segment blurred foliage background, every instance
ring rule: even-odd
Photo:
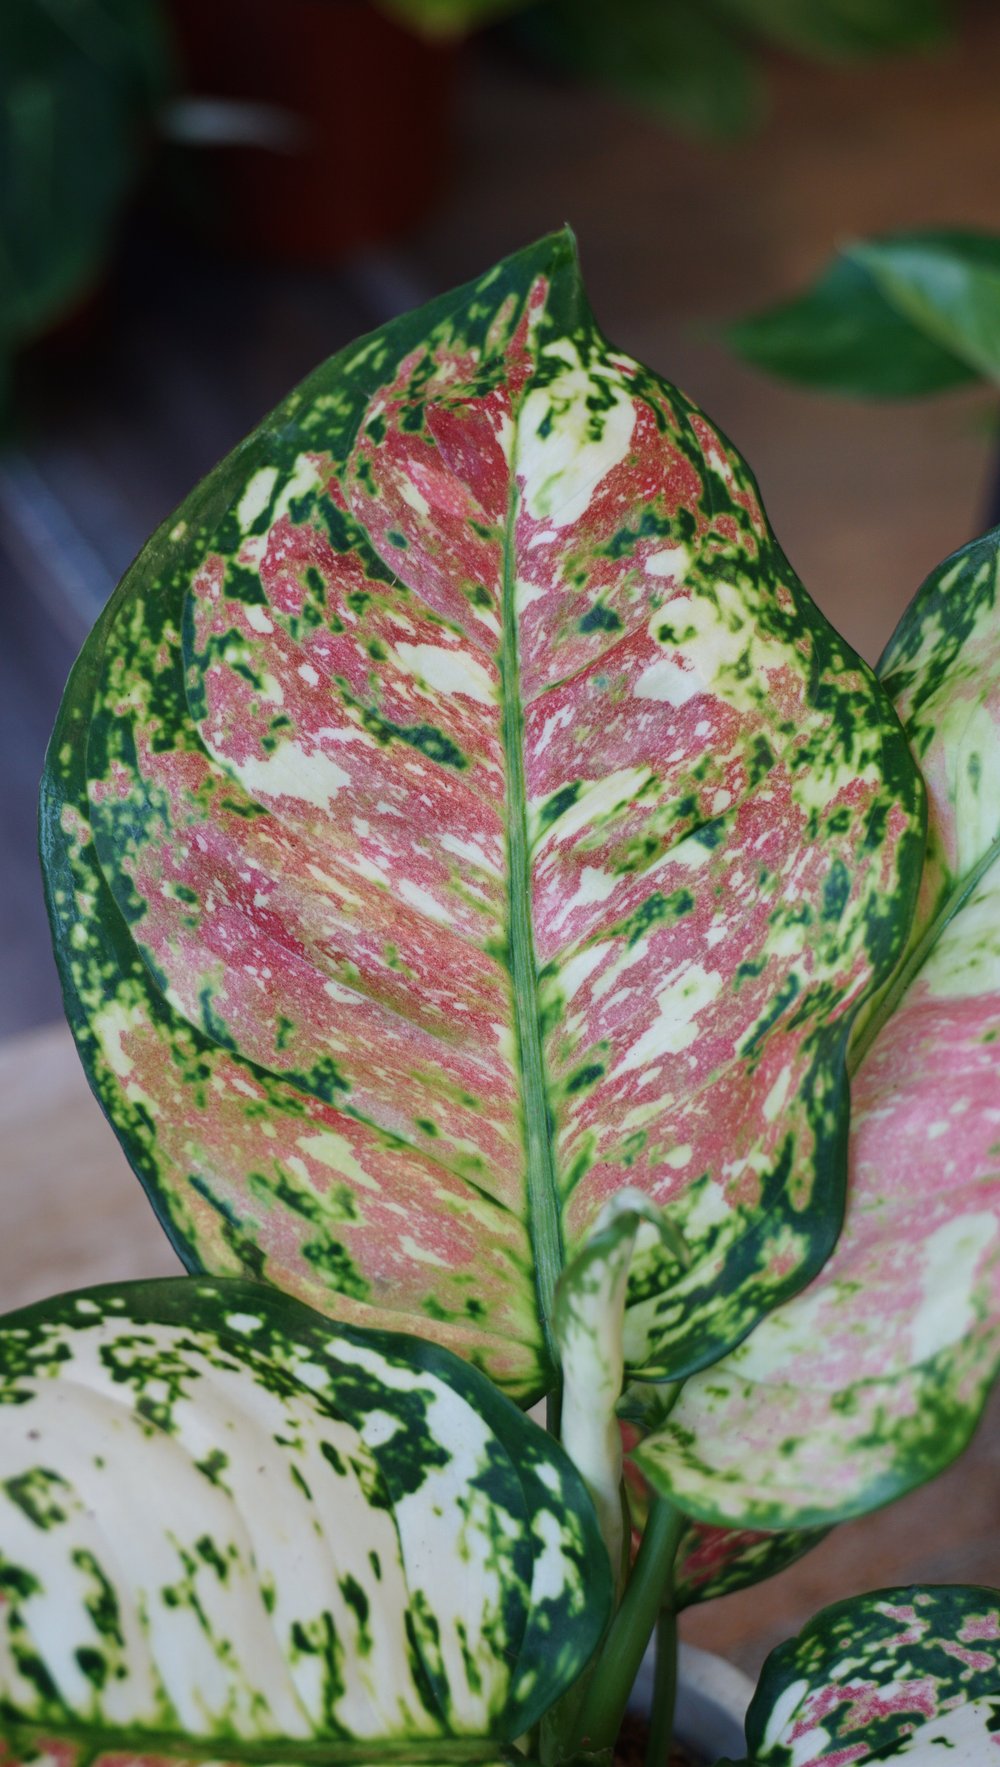
[[[0,34],[0,376],[17,348],[57,320],[101,275],[126,205],[169,148],[183,146],[193,160],[211,150],[254,147],[304,174],[304,163],[323,139],[294,81],[283,81],[269,51],[268,36],[286,41],[286,23],[275,9],[222,7],[213,23],[213,0],[196,7],[163,0],[4,0]],[[382,12],[424,43],[455,44],[486,27],[506,24],[509,41],[547,66],[605,84],[659,116],[666,127],[732,140],[760,123],[767,107],[760,52],[768,47],[831,61],[928,49],[946,40],[950,19],[947,0],[533,0],[382,0]],[[297,243],[303,255],[340,256],[359,237],[393,222],[372,212],[368,223]],[[357,28],[342,0],[324,0],[332,45],[340,32]],[[416,47],[386,36],[382,56],[421,61]],[[338,73],[352,77],[333,48],[328,101],[338,103]],[[216,90],[191,92],[207,78]],[[310,44],[299,43],[303,71]]]

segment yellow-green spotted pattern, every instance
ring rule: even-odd
[[[261,1276],[347,1322],[412,1329],[449,1345],[525,1399],[558,1384],[552,1305],[559,1275],[624,1184],[665,1208],[682,1237],[645,1246],[632,1274],[624,1346],[631,1368],[674,1379],[717,1358],[820,1266],[840,1222],[846,1139],[845,1046],[855,1012],[891,968],[907,929],[919,858],[920,788],[892,711],[870,673],[813,608],[772,537],[746,464],[683,394],[606,342],[586,307],[571,239],[561,233],[508,259],[483,278],[386,327],[326,363],[190,496],[130,571],[80,657],[52,744],[43,794],[43,843],[49,899],[70,1017],[94,1086],[177,1247],[192,1267]]]

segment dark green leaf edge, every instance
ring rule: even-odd
[[[802,1088],[807,1098],[818,1094],[827,1078],[832,1101],[830,1111],[813,1115],[816,1140],[814,1192],[805,1218],[782,1186],[780,1172],[772,1177],[773,1197],[762,1204],[756,1225],[739,1240],[726,1256],[725,1281],[745,1295],[745,1270],[761,1266],[753,1251],[785,1229],[811,1233],[811,1247],[792,1279],[780,1291],[772,1288],[769,1300],[749,1325],[738,1324],[729,1332],[723,1347],[711,1343],[699,1350],[697,1342],[685,1362],[628,1371],[630,1377],[653,1383],[680,1381],[712,1365],[745,1341],[762,1317],[799,1293],[823,1268],[839,1239],[847,1197],[851,1056],[856,1020],[871,1000],[880,998],[906,948],[917,904],[927,841],[927,800],[923,780],[890,697],[882,698],[881,743],[882,776],[908,826],[897,853],[898,889],[881,910],[871,909],[866,944],[873,974],[863,999],[812,1036],[813,1061]],[[766,564],[790,586],[795,602],[792,620],[814,606],[769,527],[770,552]],[[868,680],[875,673],[821,616],[822,626],[836,640],[841,668],[854,668]],[[811,699],[820,704],[824,675],[837,667],[826,646],[813,659]],[[795,1005],[786,1022],[792,1026],[816,1009],[817,991],[813,988]],[[764,505],[755,473],[738,454],[748,484],[763,511]],[[711,474],[706,492],[711,507],[720,494]],[[685,1305],[696,1307],[702,1291],[686,1290]],[[716,429],[723,446],[739,454],[723,431]],[[707,1278],[704,1293],[719,1279],[716,1270]],[[883,837],[880,823],[872,828],[873,843]],[[700,1518],[729,1526],[728,1518]]]
[[[341,439],[346,444],[391,355],[393,361],[424,340],[427,330],[467,307],[486,284],[492,301],[505,290],[516,301],[536,273],[578,263],[575,239],[569,228],[536,242],[486,275],[351,343],[312,372],[203,480],[152,535],[116,588],[83,647],[71,673],[46,754],[40,790],[39,841],[45,899],[66,1014],[89,1084],[174,1249],[189,1272],[202,1270],[197,1248],[166,1185],[161,1189],[154,1125],[141,1106],[126,1107],[114,1076],[107,1074],[91,1028],[74,957],[75,897],[81,886],[93,896],[97,908],[89,924],[101,936],[100,966],[105,973],[131,976],[153,1021],[194,1063],[215,1053],[217,1046],[196,1027],[181,1019],[160,998],[97,859],[92,835],[79,858],[84,877],[76,878],[61,823],[64,806],[88,829],[87,747],[91,710],[101,672],[106,637],[138,578],[169,570],[178,527],[185,523],[187,543],[217,526],[232,505],[232,483],[250,476],[274,447],[288,446],[303,426],[298,413],[319,410],[332,429],[331,389],[356,381]],[[258,1273],[230,1223],[222,1224],[233,1253],[233,1272],[252,1276]],[[284,1083],[235,1051],[230,1054],[272,1096]],[[578,275],[573,284],[581,318],[589,313]]]
[[[936,618],[947,638],[935,660],[935,670],[923,681],[919,703],[932,694],[956,661],[984,605],[996,609],[1000,574],[1000,525],[954,551],[928,575],[901,616],[876,665],[876,672],[893,701],[906,691],[916,676],[909,665],[919,652],[924,622]],[[902,1000],[949,923],[955,918],[1000,855],[1000,833],[956,889],[949,891],[945,883],[924,935],[907,955],[864,1020],[851,1052],[852,1070],[856,1070],[865,1053]]]
[[[746,1545],[739,1554],[708,1578],[698,1579],[682,1571],[673,1593],[673,1604],[677,1612],[729,1595],[772,1578],[799,1561],[827,1538],[833,1527],[823,1527],[768,1534],[761,1531],[759,1539]],[[687,1555],[697,1547],[697,1531],[690,1527],[678,1547],[677,1564],[684,1566]]]

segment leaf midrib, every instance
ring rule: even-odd
[[[541,1326],[553,1370],[559,1366],[553,1326],[555,1291],[564,1263],[562,1228],[539,1011],[537,967],[533,935],[531,875],[524,762],[524,713],[520,688],[519,634],[516,601],[515,539],[519,497],[516,474],[517,428],[515,420],[507,511],[503,542],[501,674],[502,702],[502,729],[506,782],[510,968],[526,1165],[528,1221]]]

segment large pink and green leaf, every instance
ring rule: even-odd
[[[977,1767],[995,1758],[1000,1724],[1000,1592],[986,1588],[942,1586],[883,1590],[845,1601],[822,1611],[794,1639],[779,1647],[767,1660],[746,1720],[747,1758],[739,1767],[857,1767],[864,1763],[904,1760],[913,1767],[933,1767],[945,1760],[957,1767]]]
[[[711,1371],[688,1382],[670,1418],[635,1451],[645,1475],[705,1521],[777,1528],[825,1523],[875,1507],[935,1474],[966,1445],[1000,1363],[1000,698],[999,532],[995,531],[949,558],[922,588],[889,645],[881,666],[928,784],[930,815],[927,862],[909,950],[898,975],[859,1031],[852,1120],[850,1189],[844,1230],[833,1257],[810,1287],[763,1322],[748,1341]]]
[[[806,597],[769,532],[748,469],[708,421],[675,389],[609,345],[588,313],[569,236],[557,235],[332,358],[207,479],[136,561],[84,650],[65,699],[43,786],[43,853],[69,1014],[94,1085],[177,1246],[192,1266],[260,1275],[344,1320],[418,1330],[461,1351],[522,1397],[552,1386],[554,1285],[611,1195],[628,1183],[665,1208],[687,1244],[651,1243],[632,1270],[625,1344],[630,1367],[674,1378],[717,1358],[823,1263],[839,1228],[846,1147],[846,1045],[854,1014],[896,961],[909,921],[918,860],[919,784],[888,701]]]

